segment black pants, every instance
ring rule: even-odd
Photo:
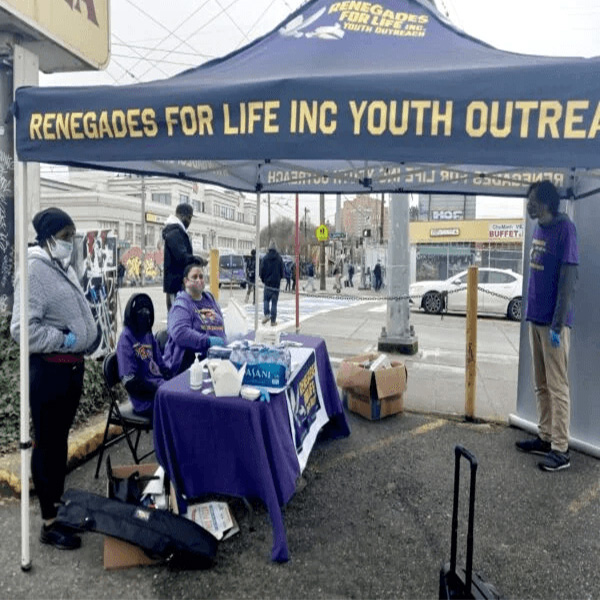
[[[40,502],[42,518],[45,520],[54,518],[57,513],[57,505],[64,490],[68,449],[68,436],[81,396],[83,385],[84,366],[83,362],[72,364],[59,364],[47,362],[37,353],[30,356],[30,401],[31,413],[34,429],[34,441],[31,464],[33,483]]]

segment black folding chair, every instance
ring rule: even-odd
[[[111,352],[105,357],[103,365],[103,372],[105,383],[109,393],[110,401],[106,426],[102,443],[99,452],[98,460],[95,475],[97,479],[105,450],[123,439],[127,441],[135,464],[139,464],[143,460],[154,453],[154,448],[142,456],[138,456],[138,446],[142,432],[150,433],[153,427],[151,418],[135,414],[130,400],[119,404],[114,388],[120,381],[118,370],[117,356],[115,352]],[[122,433],[109,440],[109,431],[111,424],[122,427]],[[135,436],[134,442],[132,439],[134,432]]]
[[[167,329],[162,329],[155,334],[155,338],[159,346],[159,348],[162,354],[164,354],[164,352],[168,338],[168,333]]]

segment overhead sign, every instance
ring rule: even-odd
[[[447,228],[441,229],[430,229],[430,236],[433,237],[460,236],[460,228]]]
[[[462,220],[464,214],[462,210],[433,210],[432,213],[432,220]]]
[[[523,224],[519,223],[490,223],[488,231],[490,240],[508,239],[523,240],[524,229]]]
[[[323,242],[327,241],[329,237],[329,233],[328,229],[325,225],[321,225],[315,229],[315,235],[318,241]]]
[[[15,31],[24,36],[23,45],[38,56],[41,70],[48,73],[63,71],[94,69],[102,69],[108,64],[110,56],[109,0],[0,0],[0,31]]]
[[[154,214],[155,213],[146,212],[145,214],[145,218],[146,222],[150,223],[163,224],[165,223],[166,219],[165,217]]]

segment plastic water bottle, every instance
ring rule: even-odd
[[[200,355],[196,354],[196,358],[190,369],[190,388],[193,390],[198,390],[202,388],[203,376],[203,371],[202,366],[200,363],[199,356]]]

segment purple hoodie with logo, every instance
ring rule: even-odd
[[[195,301],[186,291],[180,291],[168,314],[168,339],[163,357],[166,364],[174,375],[185,371],[194,362],[195,354],[199,354],[201,360],[205,357],[210,344],[209,337],[214,336],[220,337],[226,341],[223,316],[220,307],[212,295],[204,290],[200,299]]]

